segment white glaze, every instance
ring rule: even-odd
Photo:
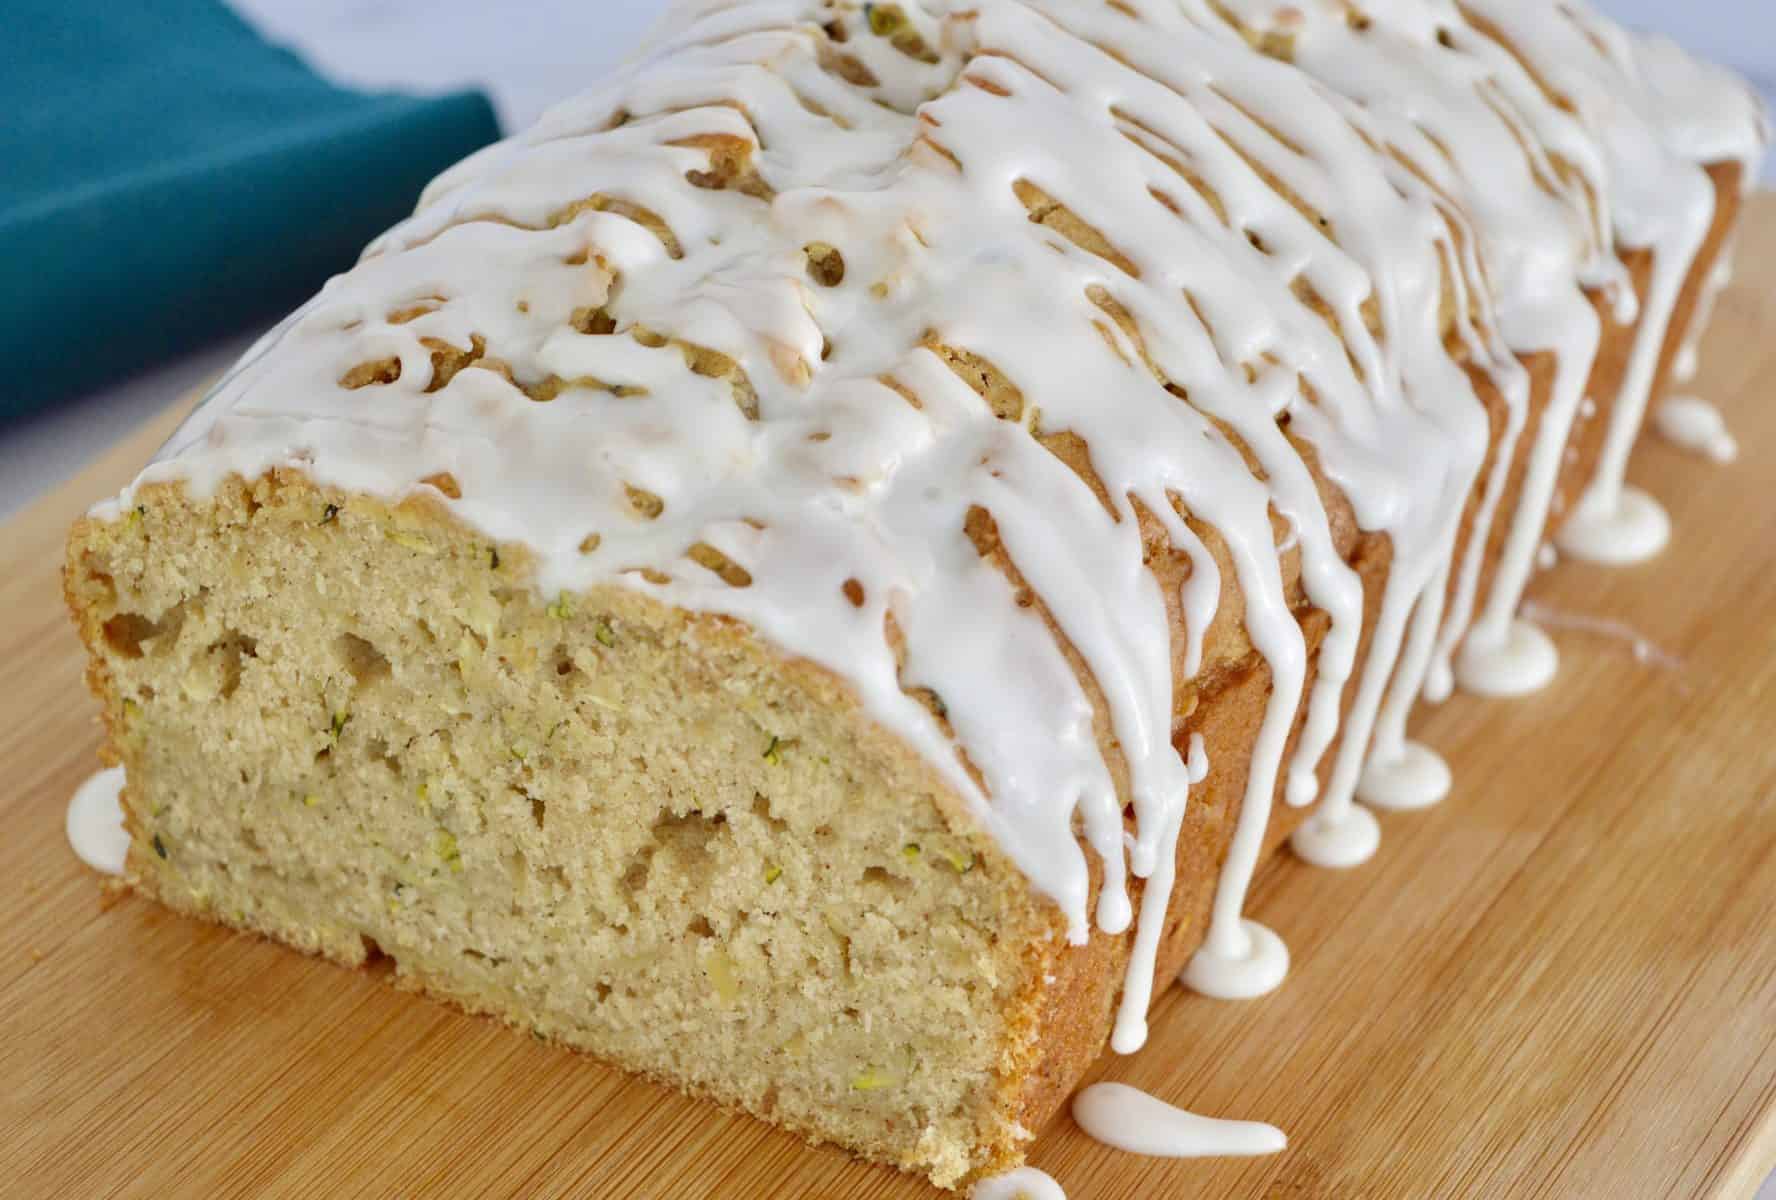
[[[65,819],[65,831],[70,846],[81,860],[94,869],[109,875],[123,874],[130,840],[123,823],[120,795],[125,782],[125,773],[123,767],[110,767],[95,773],[82,782],[70,800]]]
[[[1024,1166],[1003,1174],[977,1181],[970,1190],[970,1200],[1067,1200],[1065,1191],[1051,1176],[1035,1168]]]
[[[1736,239],[1730,237],[1720,250],[1698,299],[1697,307],[1677,353],[1674,357],[1671,370],[1671,380],[1681,385],[1693,382],[1700,368],[1700,343],[1708,327],[1720,296],[1733,277],[1733,259]]]
[[[1288,1143],[1284,1134],[1273,1126],[1258,1122],[1225,1120],[1200,1116],[1180,1109],[1126,1084],[1102,1081],[1082,1089],[1073,1099],[1072,1114],[1082,1130],[1100,1142],[1136,1154],[1169,1158],[1266,1155],[1283,1151]]]
[[[1538,690],[1552,680],[1558,669],[1558,655],[1552,642],[1531,620],[1519,618],[1510,622],[1499,644],[1480,644],[1471,639],[1464,645],[1456,663],[1456,675],[1464,689],[1482,696],[1505,697],[1524,695]]]
[[[1398,763],[1417,763],[1408,798],[1438,790],[1404,730],[1415,696],[1462,684],[1501,695],[1544,683],[1556,663],[1551,643],[1516,614],[1601,327],[1584,289],[1603,289],[1624,321],[1636,305],[1611,246],[1629,228],[1694,230],[1636,191],[1629,221],[1615,211],[1620,159],[1603,115],[1553,104],[1510,48],[1482,35],[1449,0],[1379,0],[1363,37],[1336,6],[1227,5],[1249,27],[1294,21],[1300,70],[1250,53],[1208,0],[936,0],[902,6],[936,61],[918,62],[816,0],[690,0],[612,80],[435,180],[416,214],[251,350],[138,482],[179,480],[201,495],[231,476],[298,468],[323,484],[393,498],[423,492],[490,537],[530,546],[543,595],[614,582],[696,611],[725,614],[848,679],[874,718],[928,758],[1082,942],[1092,927],[1135,936],[1112,1043],[1123,1052],[1141,1045],[1188,788],[1208,771],[1199,736],[1177,751],[1171,625],[1135,525],[1137,502],[1193,567],[1181,600],[1185,674],[1195,674],[1223,580],[1185,511],[1224,544],[1271,687],[1205,943],[1183,978],[1211,995],[1257,995],[1282,979],[1288,950],[1242,912],[1275,795],[1319,807],[1293,841],[1311,861],[1350,866],[1374,852],[1379,827],[1354,795]],[[1356,662],[1364,598],[1294,438],[1311,446],[1366,530],[1387,533],[1395,551],[1368,656]],[[1525,419],[1528,381],[1515,353],[1553,352],[1557,376],[1491,593],[1479,596],[1480,556]],[[962,533],[974,508],[992,514],[1001,544],[1096,683],[1130,783],[1120,795],[1092,728],[1093,707],[1060,642]],[[920,341],[926,332],[995,364],[1024,397],[1023,415],[1002,420]],[[1685,116],[1691,164],[1740,145],[1691,100],[1716,96],[1655,51],[1656,73]],[[466,348],[474,336],[523,383],[570,381],[545,403],[491,370],[464,369],[433,393],[428,338]],[[749,149],[772,199],[696,187],[712,135]],[[1104,258],[1029,220],[1012,187],[1037,185],[1115,243]],[[758,411],[743,413],[727,383],[691,373],[677,349],[626,336],[641,327],[722,353],[747,372]],[[1304,641],[1283,584],[1286,559],[1330,622],[1310,692]],[[1504,446],[1484,480],[1487,415],[1451,343],[1505,400]],[[1033,434],[1078,433],[1107,504]],[[818,240],[842,249],[847,275],[836,288],[809,281],[802,247]],[[837,19],[874,87],[835,74],[824,23]],[[747,569],[752,586],[731,588],[685,556],[703,542]],[[337,382],[354,365],[396,358],[398,381],[350,392]],[[1682,274],[1671,251],[1645,307],[1648,329]],[[1347,685],[1355,693],[1322,796],[1317,779]],[[1468,554],[1454,562],[1457,524],[1476,484],[1482,498]],[[619,332],[579,334],[569,316],[602,305]],[[658,520],[631,511],[625,483],[665,501]],[[1546,21],[1533,0],[1489,0],[1481,8]],[[1077,823],[1104,876],[1095,913]],[[919,686],[943,697],[948,729],[906,693]],[[1100,288],[1129,315],[1137,342],[1092,299]],[[446,470],[463,492],[450,500],[424,482]],[[432,297],[437,308],[399,324],[389,314]],[[882,634],[890,613],[905,639],[899,662]],[[1303,734],[1286,760],[1288,731],[1305,707]],[[1273,180],[1324,218],[1308,220]],[[135,489],[95,512],[115,518]],[[1147,879],[1137,914],[1128,876]]]
[[[1702,166],[1715,162],[1738,161],[1746,189],[1754,183],[1770,133],[1758,99],[1741,80],[1682,53],[1668,38],[1631,34],[1604,19],[1583,0],[1564,0],[1550,8],[1539,0],[1471,0],[1470,8],[1496,24],[1555,93],[1563,97],[1595,133],[1610,177],[1613,230],[1619,245],[1651,251],[1652,267],[1628,364],[1612,408],[1598,466],[1558,537],[1562,548],[1578,557],[1615,564],[1643,561],[1665,545],[1658,533],[1663,513],[1654,513],[1646,498],[1629,498],[1624,481],[1628,458],[1643,421],[1679,294],[1713,221],[1716,192]]]
[[[1718,408],[1707,401],[1692,395],[1666,397],[1654,411],[1654,426],[1666,440],[1681,448],[1719,463],[1730,463],[1738,457],[1738,446]]]
[[[1213,945],[1207,943],[1190,961],[1180,975],[1182,984],[1204,995],[1220,999],[1248,999],[1268,993],[1278,987],[1287,976],[1290,960],[1287,946],[1274,931],[1254,920],[1247,918],[1240,921],[1231,938],[1218,939]]]
[[[1621,484],[1609,492],[1609,503],[1600,498],[1606,493],[1592,492],[1589,499],[1576,508],[1560,531],[1558,537],[1561,550],[1585,561],[1609,565],[1628,565],[1648,560],[1663,550],[1670,540],[1670,520],[1662,505],[1648,493],[1631,485]]]
[[[1500,452],[1484,486],[1473,539],[1455,574],[1457,586],[1431,652],[1396,684],[1406,706],[1420,690],[1437,697],[1447,693],[1452,657],[1472,625],[1475,653],[1501,645],[1534,562],[1566,439],[1600,337],[1600,325],[1583,288],[1599,287],[1617,296],[1619,316],[1631,316],[1633,298],[1620,265],[1610,254],[1606,219],[1608,186],[1600,153],[1580,127],[1547,99],[1511,53],[1470,27],[1462,11],[1444,0],[1392,0],[1363,6],[1366,23],[1359,30],[1336,5],[1298,5],[1277,0],[1237,0],[1223,7],[1249,29],[1290,35],[1293,61],[1371,113],[1389,145],[1447,194],[1457,198],[1473,223],[1477,251],[1498,287],[1496,302],[1501,335],[1514,351],[1553,353],[1558,371],[1489,596],[1477,595],[1483,550],[1506,486],[1508,469],[1526,418],[1526,382],[1493,372],[1509,411]],[[1377,739],[1385,753],[1400,741],[1396,731],[1383,729]],[[1551,164],[1556,157],[1571,170],[1564,175]],[[1358,763],[1344,767],[1353,780]]]
[[[1452,785],[1452,773],[1443,758],[1430,748],[1418,742],[1407,741],[1390,757],[1373,756],[1365,766],[1358,794],[1364,802],[1374,807],[1390,810],[1415,810],[1434,806],[1446,797]]]
[[[1380,828],[1373,814],[1361,804],[1351,803],[1338,810],[1323,808],[1310,815],[1291,835],[1290,846],[1298,856],[1315,866],[1343,869],[1360,865],[1373,856],[1379,846]]]

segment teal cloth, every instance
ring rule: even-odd
[[[485,96],[467,92],[432,98],[352,92],[322,81],[296,55],[268,43],[217,0],[9,0],[0,43],[0,367],[0,422],[278,314],[350,264],[367,241],[409,212],[425,182],[445,166],[498,136],[497,123]]]

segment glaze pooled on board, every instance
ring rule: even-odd
[[[1262,1122],[1221,1120],[1190,1113],[1122,1083],[1102,1082],[1083,1088],[1073,1100],[1072,1110],[1076,1120],[1089,1135],[1109,1145],[1138,1154],[1162,1157],[1244,1156],[1277,1153],[1286,1148],[1287,1140],[1282,1131]]]
[[[126,779],[123,767],[110,767],[97,772],[81,783],[71,798],[65,817],[65,830],[70,847],[89,867],[108,875],[122,875],[130,843],[119,799]]]
[[[970,1189],[970,1200],[1067,1200],[1065,1191],[1052,1177],[1039,1170],[1026,1166],[979,1181]]]
[[[1667,396],[1654,411],[1654,426],[1664,438],[1680,448],[1719,463],[1730,463],[1738,457],[1738,447],[1719,410],[1712,403],[1692,395]]]

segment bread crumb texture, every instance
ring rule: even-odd
[[[278,473],[198,500],[176,485],[143,487],[125,521],[82,523],[70,541],[67,588],[93,659],[89,681],[104,703],[112,756],[126,764],[130,883],[179,910],[249,929],[350,966],[386,955],[399,981],[620,1065],[953,1186],[1022,1153],[1010,1098],[1034,1054],[1028,1028],[1059,920],[909,748],[873,727],[839,679],[806,662],[787,662],[735,621],[689,614],[622,587],[551,598],[535,596],[523,548],[494,545],[420,497],[395,505],[324,491],[296,475]]]

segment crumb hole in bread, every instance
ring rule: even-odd
[[[651,828],[661,849],[669,849],[685,866],[694,870],[708,857],[710,844],[719,837],[727,836],[727,818],[722,812],[707,817],[699,810],[693,809],[681,816],[666,812],[658,817]]]
[[[158,635],[162,631],[157,623],[138,613],[121,613],[110,618],[103,624],[103,634],[106,642],[112,651],[125,658],[138,659],[143,656],[142,643]]]
[[[880,866],[870,866],[863,871],[862,880],[865,885],[879,887],[898,897],[904,897],[912,893],[914,886],[911,881],[897,876]]]
[[[336,639],[335,648],[343,665],[352,676],[357,687],[365,687],[389,676],[391,672],[391,663],[369,640],[348,632],[342,634]]]
[[[217,657],[220,665],[220,679],[219,696],[224,699],[232,697],[238,689],[241,679],[243,658],[256,657],[257,644],[255,639],[230,630],[228,635],[210,644],[206,649],[206,653]]]
[[[393,976],[397,968],[397,961],[394,956],[385,951],[375,939],[366,935],[360,935],[364,951],[363,969],[377,977]]]
[[[369,739],[365,745],[365,755],[369,760],[380,764],[396,778],[400,778],[403,772],[399,759],[392,753],[389,745],[385,739],[379,737]]]
[[[716,931],[706,915],[698,914],[690,922],[687,927],[687,932],[694,936],[701,938],[713,938]]]
[[[657,847],[651,843],[642,847],[631,860],[625,870],[622,879],[623,888],[632,894],[642,892],[645,888],[650,874],[652,857]]]
[[[773,813],[768,798],[761,793],[755,793],[751,808],[752,814],[765,823],[773,835],[781,835],[789,829],[788,823],[776,817]]]

